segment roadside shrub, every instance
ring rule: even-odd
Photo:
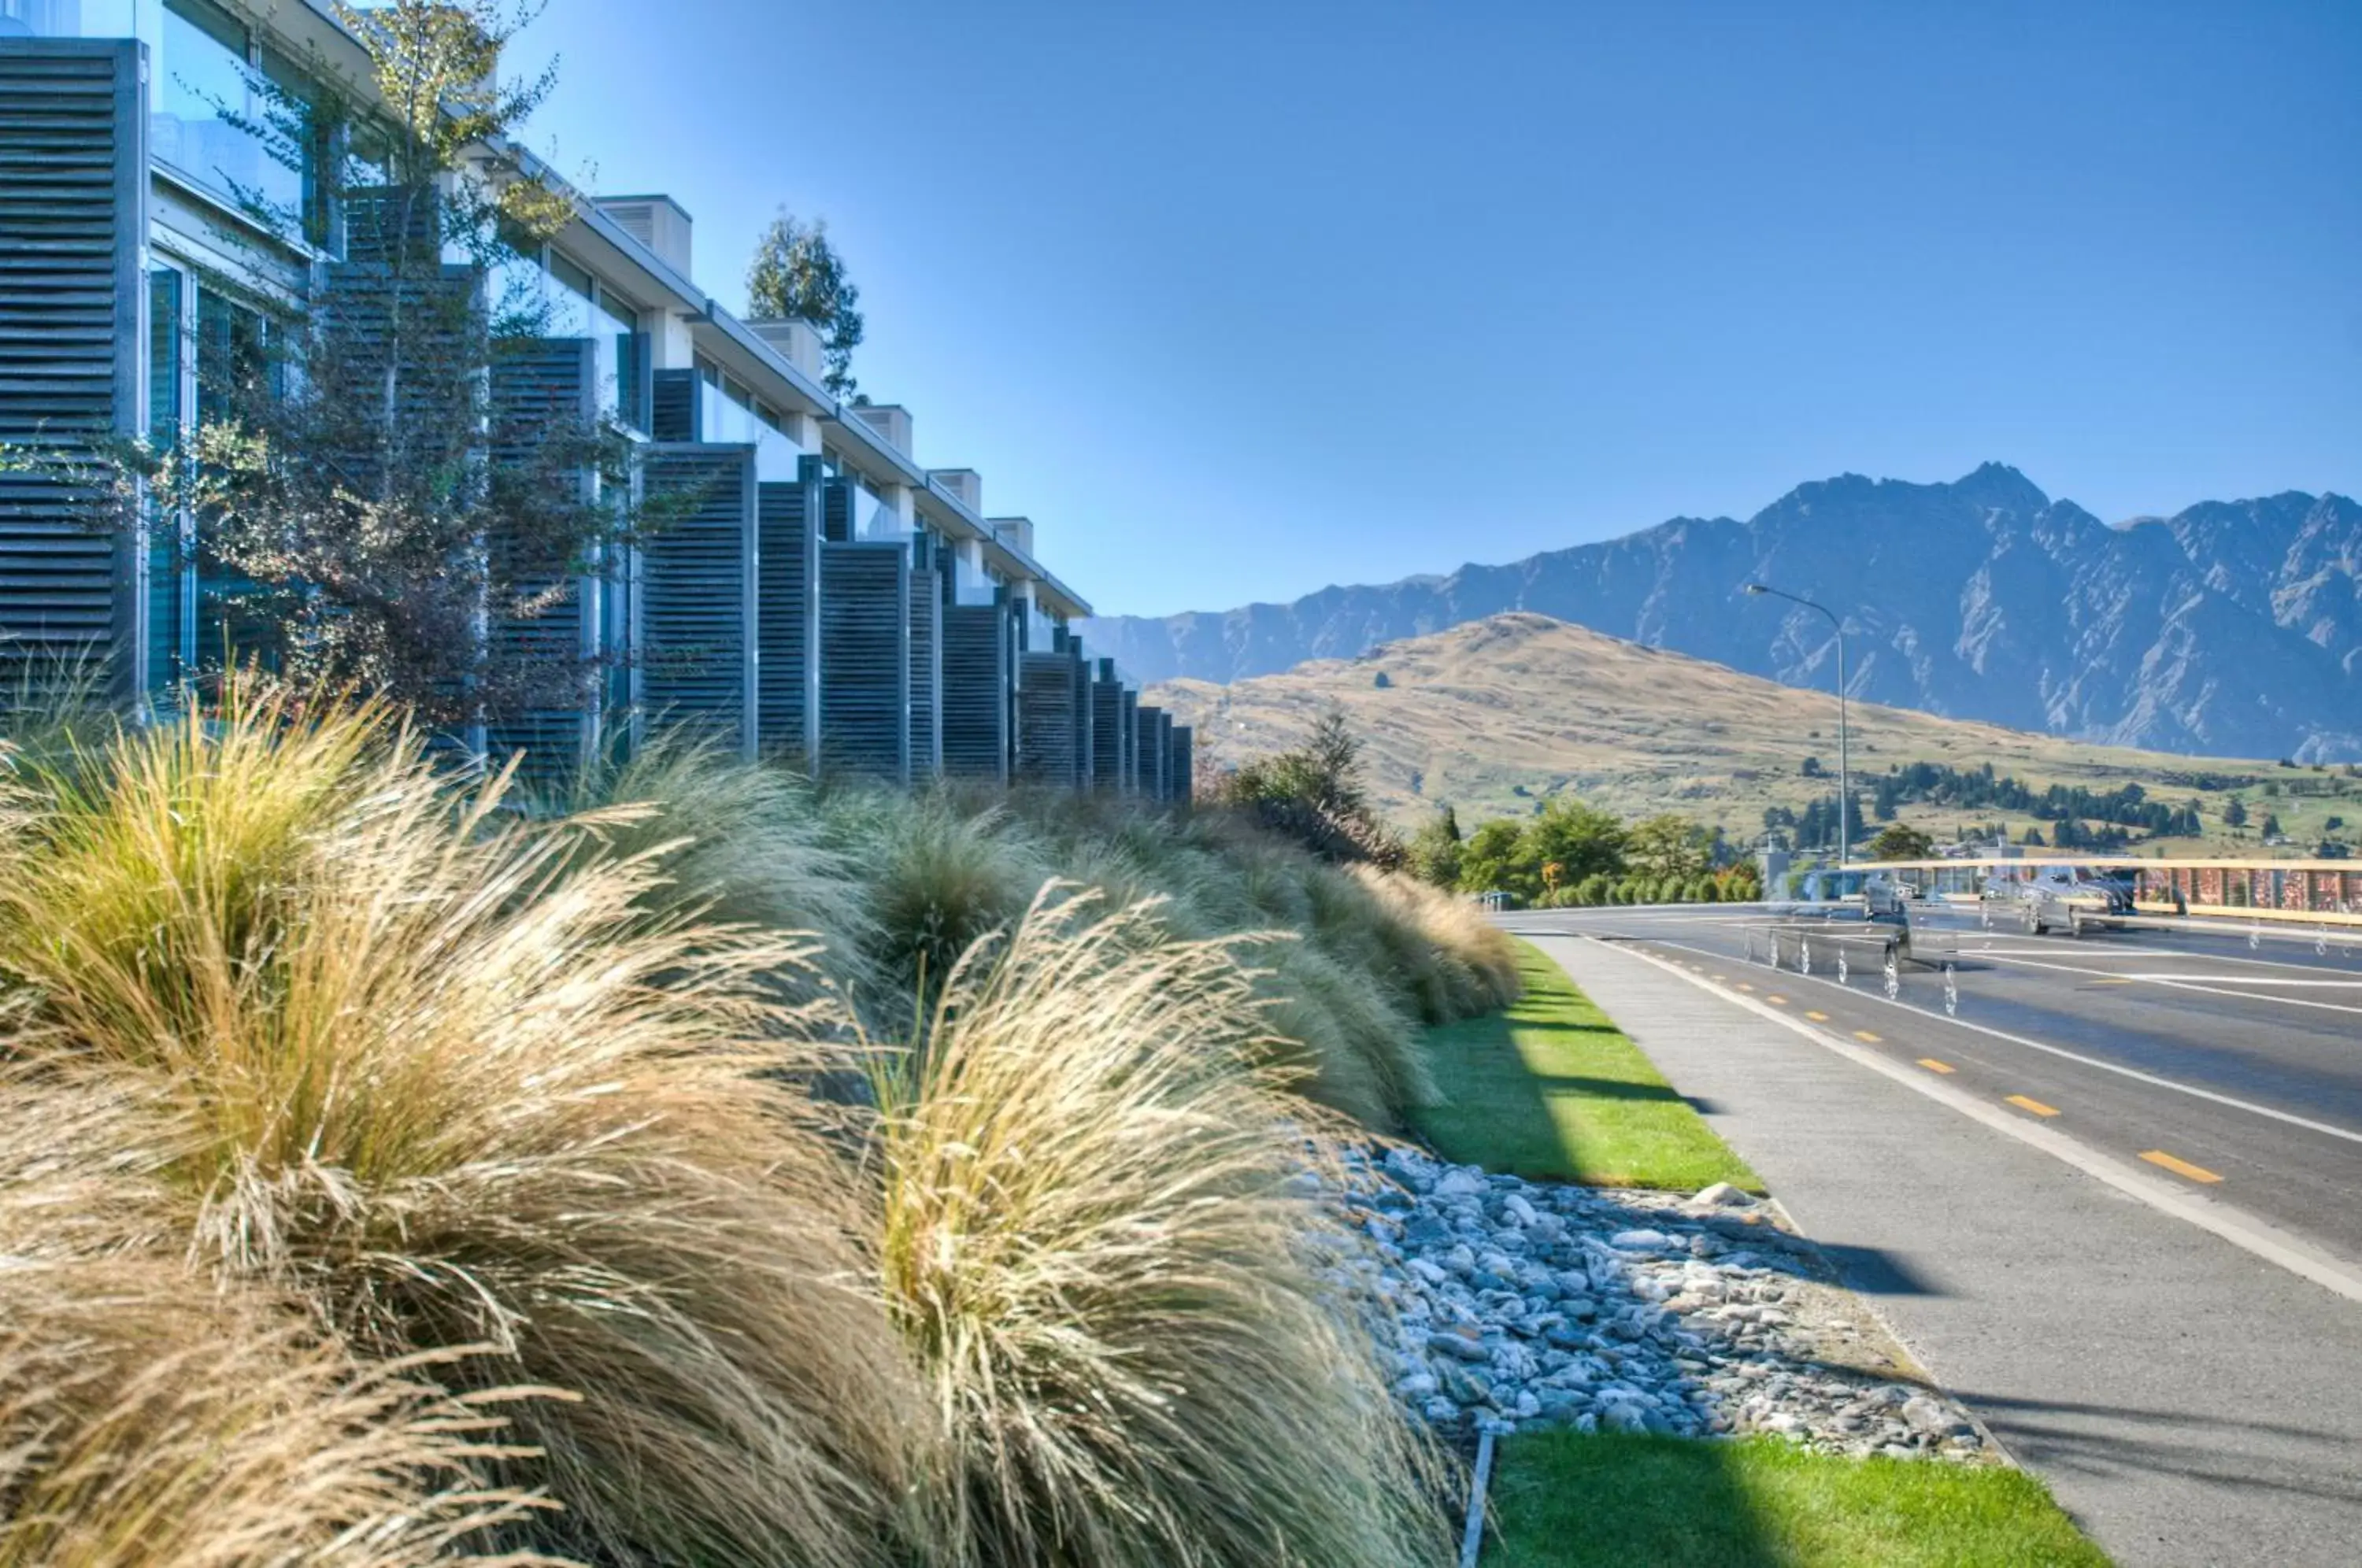
[[[1583,879],[1577,889],[1577,902],[1587,907],[1603,906],[1610,901],[1614,884],[1612,879],[1605,873],[1595,873]]]
[[[544,1453],[502,1473],[546,1485],[563,1508],[521,1538],[613,1564],[713,1561],[852,1564],[895,1561],[927,1425],[919,1388],[879,1303],[858,1286],[873,1223],[812,1106],[761,1076],[813,1065],[805,1019],[779,1004],[774,977],[809,960],[792,939],[650,917],[663,872],[652,858],[581,857],[579,828],[508,820],[497,784],[460,799],[427,767],[420,742],[376,708],[270,698],[222,723],[183,722],[117,738],[76,771],[9,785],[0,807],[0,972],[25,990],[32,1042],[45,1057],[130,1077],[187,1124],[188,1139],[161,1170],[182,1252],[221,1278],[300,1297],[319,1327],[381,1362],[488,1345],[447,1373],[464,1390],[529,1384],[566,1394],[514,1407],[517,1437]]]
[[[1278,1084],[1252,1067],[1264,1036],[1249,981],[1224,944],[1156,942],[1153,907],[1108,915],[1050,889],[1002,948],[971,953],[950,980],[884,1121],[885,1283],[896,1314],[925,1365],[954,1445],[956,1563],[987,1564],[1401,1564],[1441,1560],[1444,1527],[1427,1487],[1431,1462],[1393,1408],[1371,1342],[1326,1306],[1307,1253],[1338,1221],[1296,1182],[1309,1157]]]

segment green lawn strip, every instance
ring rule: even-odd
[[[2014,1568],[2104,1568],[2109,1559],[2073,1525],[2036,1477],[2008,1467],[1816,1454],[1772,1437],[1727,1441],[1551,1432],[1514,1435],[1502,1445],[1491,1496],[1500,1535],[1486,1544],[1484,1568],[1942,1568],[2010,1564]]]
[[[1722,1180],[1760,1194],[1762,1182],[1705,1124],[1628,1039],[1538,948],[1519,943],[1525,995],[1506,1011],[1427,1031],[1426,1051],[1444,1103],[1415,1113],[1415,1127],[1446,1159],[1529,1178],[1562,1180],[1595,1186],[1694,1190]]]

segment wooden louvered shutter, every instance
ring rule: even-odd
[[[909,605],[911,767],[913,778],[930,778],[942,772],[942,648],[940,624],[943,608],[943,575],[934,569],[913,569],[910,573]]]
[[[697,443],[702,439],[699,376],[695,370],[657,370],[652,376],[651,435],[656,441],[666,443]]]
[[[529,619],[505,618],[491,630],[500,665],[535,690],[535,704],[491,727],[487,749],[496,763],[521,750],[520,776],[537,782],[554,781],[587,757],[599,724],[597,664],[601,651],[599,580],[571,571],[580,562],[524,559],[522,542],[494,536],[490,544],[498,576],[523,598],[562,590],[562,596]],[[504,345],[491,370],[493,461],[504,465],[530,463],[530,444],[556,430],[579,430],[598,418],[595,344],[585,337]],[[562,480],[588,494],[593,477],[583,471]]]
[[[17,472],[0,472],[0,670],[29,659],[38,668],[80,658],[113,658],[115,679],[127,689],[143,668],[139,546],[108,530],[104,485],[90,481],[85,468],[112,435],[133,436],[142,427],[142,273],[148,179],[142,47],[129,40],[0,39],[0,441],[40,454]]]
[[[908,552],[900,543],[875,542],[824,543],[822,548],[822,747],[824,765],[907,781],[910,774],[910,578]]]
[[[762,745],[789,749],[811,762],[819,753],[817,689],[820,670],[817,596],[820,578],[818,529],[820,459],[800,458],[797,481],[768,481],[759,485],[758,622],[761,668],[759,736]]]
[[[1006,726],[1010,669],[1002,631],[1005,617],[998,605],[948,605],[942,611],[941,697],[943,771],[956,776],[1006,782],[1008,745]]]
[[[685,503],[680,515],[668,515],[651,530],[641,549],[643,681],[647,701],[657,721],[710,723],[743,752],[752,754],[757,732],[756,555],[758,546],[754,449],[746,445],[663,445],[646,447],[644,483],[649,497],[679,497]]]

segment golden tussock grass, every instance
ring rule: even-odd
[[[890,1098],[883,1130],[886,1291],[928,1369],[956,1468],[958,1562],[983,1564],[1388,1564],[1434,1561],[1440,1518],[1427,1492],[1429,1461],[1390,1401],[1370,1342],[1325,1301],[1307,1255],[1334,1221],[1308,1193],[1299,1105],[1253,1064],[1265,1034],[1250,980],[1225,943],[1156,942],[1153,904],[1108,914],[1053,886],[1003,946],[973,951],[949,982],[901,1093]]]

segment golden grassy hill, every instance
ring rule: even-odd
[[[1834,695],[1786,686],[1532,613],[1510,613],[1229,686],[1186,679],[1158,685],[1143,696],[1197,727],[1199,775],[1299,743],[1326,707],[1339,705],[1365,744],[1368,772],[1381,809],[1407,828],[1449,801],[1466,828],[1489,816],[1528,814],[1551,795],[1568,791],[1629,817],[1673,809],[1743,838],[1760,831],[1766,806],[1796,808],[1834,790],[1838,756]],[[2290,835],[2310,845],[2332,814],[2362,823],[2362,781],[2338,771],[2282,768],[2268,761],[2199,758],[2104,746],[1858,702],[1849,713],[1856,779],[1915,760],[1972,769],[1985,762],[2028,783],[2112,790],[2132,781],[2176,804],[2196,798],[2214,842],[2231,842],[2217,815],[2230,793],[2200,789],[2198,774],[2235,775],[2256,823],[2275,811]],[[2006,815],[1907,804],[1899,816],[1946,839],[1962,821]],[[1807,756],[1818,756],[1830,777],[1813,779],[1801,771]],[[2011,820],[2013,836],[2032,819]]]

